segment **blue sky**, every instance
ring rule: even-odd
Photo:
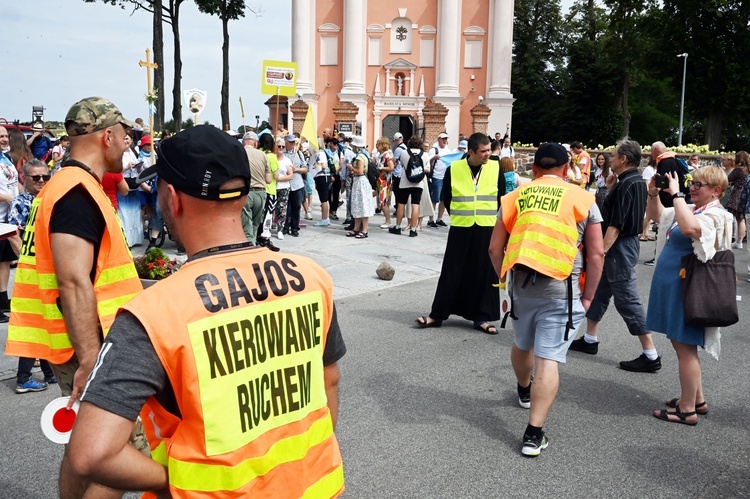
[[[148,117],[148,109],[144,98],[147,86],[145,70],[137,64],[145,57],[145,49],[151,46],[151,15],[143,11],[134,12],[101,3],[85,3],[81,0],[37,0],[7,1],[0,6],[0,32],[3,41],[0,50],[3,72],[0,100],[0,118],[30,120],[32,105],[46,106],[45,120],[62,120],[71,104],[83,97],[101,95],[113,101],[127,118]],[[256,113],[266,118],[267,108],[262,104],[270,97],[260,94],[261,64],[264,59],[291,60],[291,0],[275,0],[264,4],[260,18],[248,13],[245,18],[230,22],[230,115],[234,129],[243,123],[238,99],[241,95],[249,125],[254,123]],[[222,27],[219,18],[199,13],[194,3],[186,0],[181,9],[181,30],[183,71],[182,89],[197,88],[208,92],[207,107],[199,118],[220,125],[220,104]],[[171,119],[172,57],[171,28],[165,24],[165,82],[167,119]],[[248,5],[255,6],[262,2],[249,0]],[[189,117],[183,106],[183,119]]]

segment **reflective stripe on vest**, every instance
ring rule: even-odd
[[[97,302],[97,313],[104,335],[108,333],[117,310],[142,289],[120,223],[108,197],[92,175],[77,167],[67,167],[60,170],[55,176],[40,192],[34,200],[26,228],[16,273],[6,349],[7,354],[36,358],[43,358],[60,365],[70,359],[74,352],[67,331],[61,310],[58,306],[59,295],[58,284],[50,244],[50,219],[56,203],[76,186],[84,187],[101,211],[106,227],[100,244],[93,286]]]
[[[501,272],[502,276],[516,264],[524,265],[550,277],[561,280],[566,278],[571,274],[574,261],[578,251],[578,236],[577,224],[586,218],[595,199],[593,195],[587,191],[573,188],[561,179],[541,177],[501,198],[503,222],[510,235],[507,246]]]
[[[169,377],[182,418],[170,414],[154,397],[148,400],[141,414],[153,459],[168,467],[171,497],[335,497],[344,490],[343,467],[328,407],[323,372],[323,353],[333,310],[332,281],[325,271],[307,257],[280,255],[261,249],[250,249],[202,257],[184,264],[178,273],[146,290],[123,307],[143,324]]]
[[[476,189],[470,168],[466,159],[451,163],[451,188],[452,194],[450,212],[452,226],[463,227],[470,227],[476,224],[482,226],[491,227],[495,225],[497,213],[497,183],[500,170],[498,162],[491,160],[482,166]]]

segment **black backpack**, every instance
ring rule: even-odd
[[[410,149],[405,149],[409,155],[409,159],[408,163],[404,169],[404,174],[409,181],[413,183],[419,183],[424,178],[425,174],[424,166],[421,153],[416,155],[412,153]]]
[[[372,189],[377,189],[377,184],[380,173],[378,162],[375,158],[364,156],[368,159],[367,164],[366,175]]]

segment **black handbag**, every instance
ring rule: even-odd
[[[703,327],[723,327],[733,325],[739,321],[738,310],[736,298],[737,280],[734,253],[730,250],[716,251],[713,258],[705,263],[700,261],[693,252],[681,258],[682,296],[686,324]]]

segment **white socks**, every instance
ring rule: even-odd
[[[586,343],[593,344],[598,342],[598,340],[597,336],[592,336],[587,333],[584,334],[584,339]]]
[[[644,349],[643,352],[646,357],[650,360],[652,361],[657,359],[658,358],[657,351],[656,349],[650,349],[648,350]]]

